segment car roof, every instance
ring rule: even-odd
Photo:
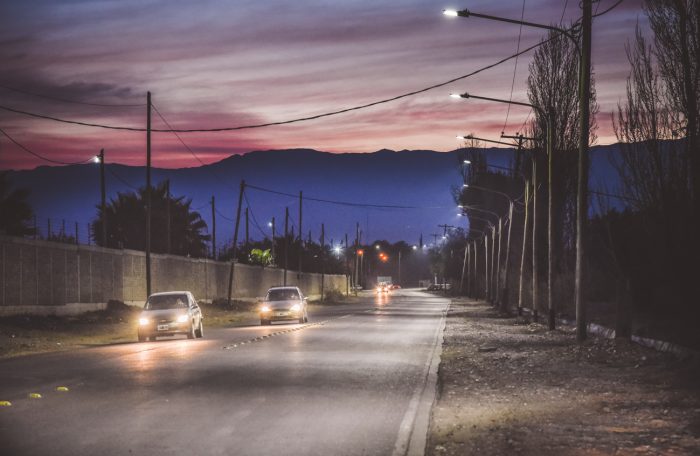
[[[283,286],[279,287],[272,287],[267,291],[276,290],[283,290],[287,289],[294,290],[298,290],[298,287],[292,286]]]
[[[188,291],[169,291],[167,292],[160,292],[151,294],[150,296],[173,295],[187,294],[191,295],[192,293]]]

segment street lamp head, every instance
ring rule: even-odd
[[[412,248],[413,250],[417,250],[417,246],[415,245],[413,245]]]
[[[336,246],[335,248],[334,246],[334,250],[336,254],[340,254],[342,249],[341,248],[340,246]]]
[[[460,140],[465,140],[468,138],[463,135],[457,135],[456,138]]]
[[[464,160],[463,163],[468,165],[472,163],[471,162],[470,160]]]
[[[268,221],[268,227],[272,227],[273,225],[274,224],[270,221],[269,223]]]
[[[451,93],[449,96],[454,99],[458,99],[461,98],[461,95],[456,93]]]
[[[98,155],[97,155],[93,157],[92,160],[93,163],[100,163],[101,161],[101,157]]]
[[[442,11],[445,16],[453,17],[457,17],[458,16],[458,12],[455,10],[449,9],[446,9]]]
[[[468,188],[469,186],[469,184],[465,183],[464,183],[462,187],[464,188]]]
[[[380,249],[380,245],[376,244],[378,245],[375,245],[375,249],[379,250]]]

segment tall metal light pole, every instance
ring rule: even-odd
[[[537,111],[542,117],[546,118],[546,149],[548,158],[550,174],[552,169],[553,145],[553,121],[551,109],[546,110],[536,105],[528,103],[488,97],[478,96],[464,92],[463,94],[452,94],[451,98],[471,98],[488,101],[529,107]],[[538,279],[539,275],[536,246],[536,236],[533,236],[533,318],[536,322],[538,318]],[[548,260],[549,270],[551,273],[553,260],[552,250],[553,228],[552,224],[553,220],[549,217],[548,224],[548,234],[549,250]],[[554,309],[551,291],[551,274],[548,274],[548,306],[550,315],[554,316]],[[537,210],[537,195],[535,193],[533,207],[533,231],[536,226]],[[552,192],[552,181],[550,178],[548,183],[549,189],[549,215],[553,213],[551,196]],[[536,177],[536,160],[533,166],[533,181]],[[550,329],[554,329],[553,324],[554,320],[550,316]]]
[[[147,155],[146,178],[146,243],[145,247],[146,263],[146,291],[147,299],[151,294],[152,288],[151,265],[151,117],[152,107],[150,90],[147,94]]]
[[[589,116],[591,53],[592,16],[592,0],[583,0],[582,6],[583,10],[582,27],[582,48],[580,66],[579,102],[580,114],[580,138],[578,164],[577,221],[576,254],[575,285],[575,300],[577,327],[577,339],[582,342],[587,336],[587,325],[586,310],[583,291],[586,268],[585,264],[587,223],[588,219],[588,185],[589,163],[588,151],[589,135]]]
[[[466,9],[461,11],[447,10],[442,11],[446,16],[474,17],[510,23],[551,30],[561,33],[571,40],[576,48],[579,58],[579,119],[580,123],[577,196],[577,219],[575,285],[575,298],[577,329],[577,338],[580,342],[586,339],[586,331],[587,325],[583,290],[585,274],[585,236],[588,219],[588,185],[589,163],[588,153],[590,109],[589,105],[590,95],[592,15],[592,0],[582,0],[581,39],[581,45],[571,32],[576,30],[576,24],[568,30],[552,26],[482,14],[472,12]],[[549,310],[549,328],[554,329],[554,311],[551,300],[551,280],[548,280]],[[549,276],[551,278],[552,265],[550,263]],[[536,218],[536,212],[533,216],[533,222]],[[550,155],[550,170],[551,168],[551,152]],[[549,199],[551,203],[551,191]]]

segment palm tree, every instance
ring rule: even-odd
[[[151,250],[155,253],[169,253],[186,256],[201,257],[207,255],[207,242],[211,236],[205,234],[207,226],[199,213],[191,209],[191,199],[187,199],[183,196],[175,197],[167,194],[166,183],[161,183],[152,189],[151,196]],[[107,247],[145,250],[146,238],[145,234],[146,216],[145,198],[146,190],[144,186],[136,192],[120,193],[106,205],[107,231]],[[97,218],[92,223],[93,233],[100,233],[102,225],[101,207],[97,205]],[[96,242],[102,246],[101,236],[96,236]],[[170,245],[168,245],[168,225],[170,229]]]
[[[0,172],[0,233],[3,234],[21,236],[31,235],[35,233],[35,229],[30,225],[33,218],[33,211],[26,199],[29,194],[29,190],[25,189],[11,189],[11,185],[9,181],[7,172]]]

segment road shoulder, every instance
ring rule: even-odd
[[[566,454],[697,454],[700,444],[700,368],[698,361],[685,360],[644,348],[627,341],[595,338],[578,345],[571,329],[549,331],[540,324],[529,324],[521,319],[504,317],[483,302],[458,299],[453,301],[446,322],[441,365],[439,371],[439,397],[433,409],[426,454],[432,455],[495,454],[513,453],[527,455]]]

